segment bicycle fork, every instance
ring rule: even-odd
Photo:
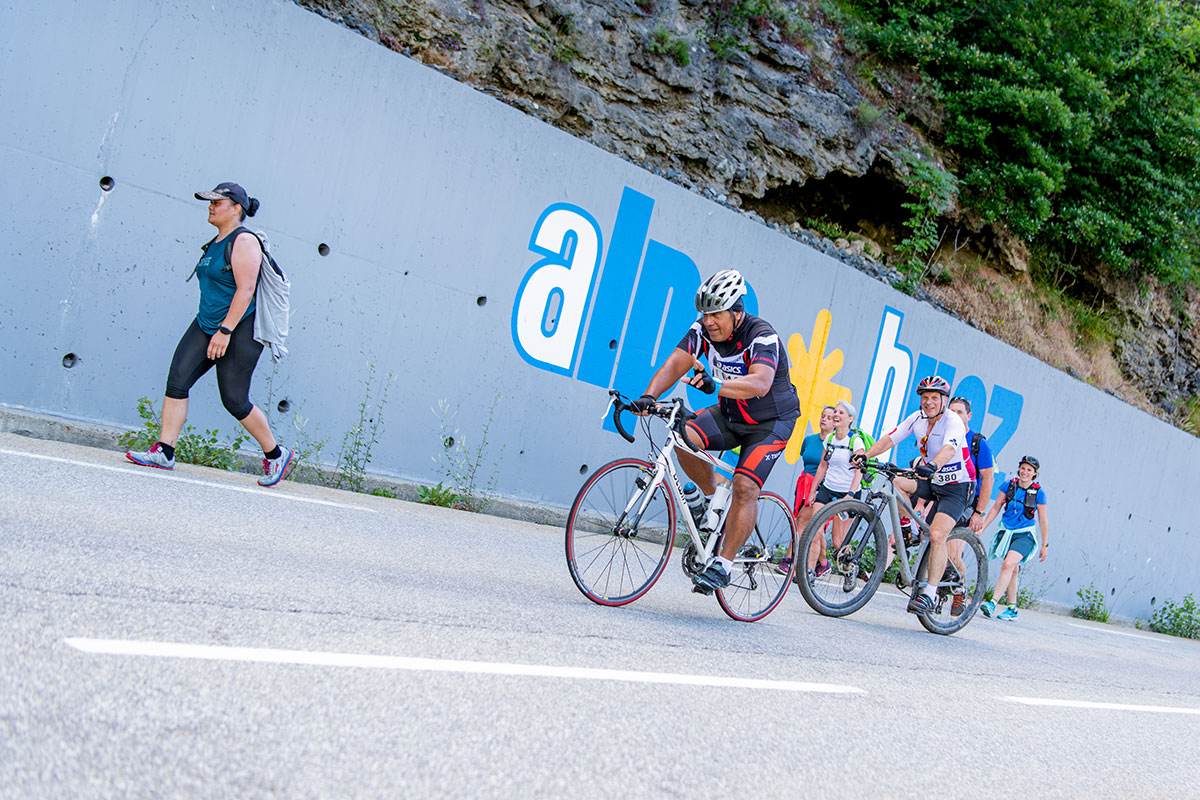
[[[614,527],[613,534],[627,538],[635,537],[643,516],[654,493],[663,482],[663,474],[661,470],[657,470],[654,474],[654,479],[648,481],[645,475],[639,475],[635,482],[639,489],[638,493],[633,494],[623,510]],[[630,518],[630,510],[637,506],[636,510]],[[627,527],[621,527],[626,521],[630,522]]]

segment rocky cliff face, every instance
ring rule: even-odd
[[[901,276],[887,264],[905,218],[904,157],[939,158],[925,137],[937,137],[937,105],[922,98],[918,80],[901,70],[865,69],[815,2],[768,4],[771,10],[752,17],[738,0],[331,0],[296,0],[300,5],[492,95],[517,108],[873,274],[894,284]],[[1020,291],[961,292],[915,289],[915,295],[1155,414],[1178,421],[1181,408],[1200,393],[1200,335],[1189,319],[1200,314],[1197,296],[1140,290],[1120,281],[1096,279],[1093,287],[1117,340],[1065,354],[1080,338],[1062,334],[1060,343],[1034,342],[1022,328],[1042,329],[1061,316],[1045,303],[1004,303]],[[943,283],[985,267],[995,285],[1028,283],[1028,251],[1015,239],[951,209],[943,227],[953,231],[934,260]],[[1016,312],[1014,325],[996,321]],[[1034,310],[1020,319],[1022,304]]]

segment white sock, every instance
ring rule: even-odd
[[[719,564],[723,567],[727,574],[732,573],[733,567],[733,561],[717,556],[714,561]]]
[[[932,584],[927,583],[922,593],[931,599],[936,600],[936,586]]]

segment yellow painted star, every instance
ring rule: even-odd
[[[833,405],[842,400],[851,401],[852,394],[849,388],[834,383],[832,379],[842,368],[844,361],[843,353],[839,348],[825,356],[832,321],[829,309],[822,309],[817,316],[808,349],[799,333],[792,334],[787,344],[789,359],[791,364],[789,377],[799,396],[800,414],[785,450],[785,460],[792,465],[799,460],[802,442],[809,430],[818,434],[821,409],[827,405]]]

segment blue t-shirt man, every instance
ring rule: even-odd
[[[979,434],[978,456],[972,449],[971,453],[975,475],[975,497],[978,497],[982,489],[982,470],[994,468],[994,462],[987,439],[973,430],[968,430],[966,439],[969,448]]]

